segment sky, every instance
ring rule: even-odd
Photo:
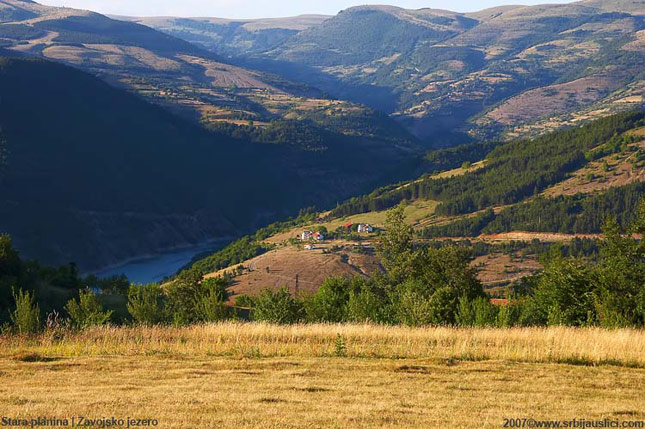
[[[410,9],[429,8],[445,9],[460,12],[476,11],[505,4],[523,4],[566,3],[572,0],[420,0],[372,0],[337,0],[312,1],[304,0],[139,0],[35,0],[39,3],[56,6],[65,6],[80,9],[85,9],[107,14],[133,16],[171,16],[194,17],[215,17],[241,19],[248,18],[264,18],[293,16],[303,14],[322,14],[333,15],[348,7],[364,4],[374,4],[383,3]]]

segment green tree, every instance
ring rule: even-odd
[[[11,236],[4,234],[0,234],[0,277],[5,276],[18,276],[20,272],[21,262],[18,253],[13,246]]]
[[[593,324],[596,319],[595,304],[593,290],[589,269],[585,263],[573,258],[564,258],[560,256],[553,256],[546,266],[543,273],[539,278],[530,308],[534,313],[532,323],[539,324],[577,326],[583,326]]]
[[[180,274],[176,280],[167,286],[167,307],[173,323],[176,325],[185,325],[199,321],[199,316],[197,312],[196,305],[203,295],[203,289],[201,285],[202,276],[198,272],[192,271],[185,271]]]
[[[411,226],[405,222],[404,205],[401,204],[394,208],[389,210],[386,215],[385,230],[384,234],[381,236],[379,246],[379,254],[382,265],[387,271],[390,282],[397,284],[402,282],[408,275],[411,266],[414,262],[415,256],[413,245],[413,232]]]
[[[387,323],[392,320],[390,308],[391,307],[387,299],[386,292],[375,282],[361,279],[357,282],[357,287],[350,289],[346,310],[346,317],[348,321],[364,323],[364,322],[379,323]]]
[[[134,321],[139,324],[152,325],[163,323],[167,321],[167,316],[164,301],[164,294],[161,288],[158,284],[148,284],[146,285],[131,285],[128,292],[128,297],[127,308]]]
[[[484,327],[497,326],[499,309],[492,304],[488,298],[483,297],[477,298],[473,300],[469,300],[465,297],[461,297],[459,301],[458,310],[456,316],[456,323],[461,326],[471,326]]]
[[[291,296],[287,287],[284,287],[275,292],[269,289],[264,290],[254,301],[254,306],[252,310],[252,316],[253,320],[282,324],[288,324],[295,323],[301,320],[303,315],[303,308],[301,303],[296,300]]]
[[[21,289],[16,293],[14,293],[15,309],[11,314],[11,320],[16,331],[22,335],[35,333],[39,331],[41,326],[40,321],[40,309],[37,303],[36,304],[34,294]]]
[[[226,302],[229,296],[227,289],[227,281],[221,278],[211,278],[201,281],[202,292],[195,305],[195,309],[197,314],[197,319],[204,322],[216,322],[224,320],[230,317],[230,312]]]
[[[98,298],[90,289],[79,291],[79,295],[78,300],[72,299],[66,304],[65,309],[68,313],[70,317],[70,326],[77,329],[81,329],[92,326],[103,325],[109,322],[113,312],[110,310],[105,311]]]
[[[596,304],[600,324],[607,327],[635,325],[645,326],[645,316],[640,305],[645,294],[645,243],[629,235],[622,235],[620,228],[615,219],[609,218],[606,222],[603,229],[605,240],[601,246],[600,261],[594,269]],[[634,221],[627,232],[642,235],[645,231],[645,199],[640,204]]]
[[[396,320],[400,323],[410,326],[418,326],[430,324],[441,325],[454,324],[456,303],[452,292],[446,287],[435,289],[425,286],[418,280],[411,279],[407,281],[398,288],[396,294],[393,298],[393,303]]]
[[[486,296],[481,283],[478,279],[476,270],[469,265],[472,259],[472,250],[459,246],[449,245],[438,248],[428,248],[420,258],[418,263],[419,267],[416,275],[426,284],[431,285],[435,290],[444,287],[449,289],[456,304],[461,297],[471,300]]]
[[[305,300],[305,308],[308,321],[315,322],[326,322],[339,323],[346,320],[346,307],[349,299],[350,281],[343,277],[331,277],[326,279],[316,293],[312,295]]]

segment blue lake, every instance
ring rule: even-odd
[[[100,278],[108,277],[118,275],[125,274],[132,283],[139,284],[143,284],[159,282],[165,278],[176,273],[182,267],[191,261],[195,256],[205,252],[213,252],[224,247],[231,240],[226,239],[206,243],[192,247],[179,249],[161,253],[158,255],[134,260],[120,265],[95,272],[93,274]]]

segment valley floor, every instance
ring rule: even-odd
[[[385,427],[502,428],[507,418],[527,418],[557,420],[588,419],[631,421],[645,421],[645,331],[558,328],[493,329],[408,328],[341,325],[286,326],[228,323],[184,328],[102,328],[75,334],[45,334],[35,339],[0,336],[0,411],[4,417],[44,417],[69,418],[73,416],[158,419],[158,427],[181,428],[229,427],[244,428],[366,428]]]

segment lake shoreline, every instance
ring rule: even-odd
[[[151,283],[153,278],[166,277],[174,274],[185,265],[191,262],[193,258],[201,253],[215,251],[224,247],[235,239],[235,237],[223,237],[205,241],[194,245],[177,246],[163,249],[157,252],[148,254],[140,255],[126,259],[111,265],[82,273],[83,277],[91,275],[101,278],[110,277],[116,275],[125,274],[131,282],[136,283],[142,278],[135,279],[128,275],[135,267],[153,266],[158,263],[172,266],[172,269],[164,269],[160,266],[158,275],[152,275],[152,270],[148,276],[150,281],[144,281],[140,283]]]

